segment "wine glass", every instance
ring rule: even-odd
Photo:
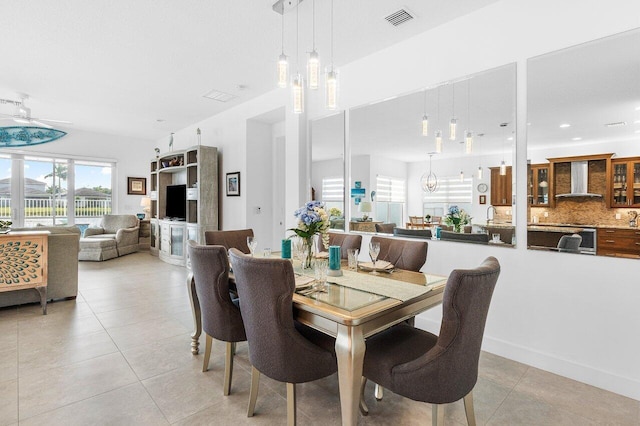
[[[373,271],[369,272],[372,274],[377,275],[378,273],[375,268],[375,264],[377,260],[380,250],[380,243],[378,242],[370,242],[369,247],[369,254],[373,264]]]
[[[258,242],[256,238],[251,236],[248,236],[247,239],[247,244],[250,251],[252,258],[253,256],[258,244]]]

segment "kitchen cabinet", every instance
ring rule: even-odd
[[[505,175],[500,175],[500,167],[490,167],[491,175],[491,206],[512,206],[512,166],[507,166]]]
[[[534,206],[549,206],[549,164],[533,164],[528,166],[528,204]]]
[[[598,228],[597,233],[597,254],[605,256],[625,257],[634,258],[640,258],[640,230],[633,228],[624,229],[620,228]]]
[[[640,157],[635,157],[631,158],[620,158],[611,160],[611,174],[609,179],[610,191],[609,190],[610,197],[609,201],[611,207],[640,207]]]

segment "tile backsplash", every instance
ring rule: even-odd
[[[543,207],[530,207],[528,222],[532,223],[537,220],[538,223],[565,223],[587,225],[598,225],[628,227],[629,223],[629,211],[636,211],[640,213],[640,209],[613,208],[607,208],[605,199],[557,199],[555,208]],[[621,219],[616,219],[617,213]],[[545,212],[549,215],[545,218]]]

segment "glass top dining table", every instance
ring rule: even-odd
[[[309,292],[308,287],[297,288],[293,296],[294,314],[298,321],[336,338],[335,346],[337,359],[342,421],[342,425],[356,425],[359,413],[360,386],[362,374],[366,338],[414,316],[441,303],[445,284],[447,280],[446,276],[394,269],[389,272],[380,272],[377,276],[361,270],[357,272],[348,270],[343,261],[340,277],[328,276],[323,292]],[[192,276],[189,273],[188,284],[194,319],[194,329],[191,346],[192,353],[197,354],[199,350],[199,339],[201,332],[201,321],[200,308]],[[294,261],[294,270],[297,276],[313,277],[313,270],[301,271]],[[274,253],[274,257],[280,254]]]

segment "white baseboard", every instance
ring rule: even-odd
[[[497,355],[556,374],[622,395],[633,399],[640,400],[640,381],[634,380],[558,357],[554,355],[485,335],[482,350]],[[416,320],[416,327],[438,334],[441,322],[418,316]]]

